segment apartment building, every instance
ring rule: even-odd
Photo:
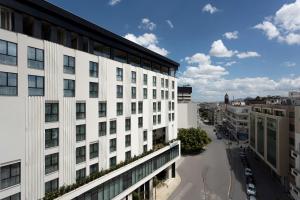
[[[225,118],[225,106],[224,104],[221,104],[217,105],[214,111],[214,125],[216,126],[220,125],[219,126],[223,125],[223,122]]]
[[[280,179],[283,185],[288,186],[288,182],[292,183],[294,178],[292,174],[290,174],[293,170],[295,163],[294,159],[289,155],[293,152],[294,148],[295,138],[295,106],[291,105],[282,105],[262,104],[260,105],[253,105],[250,116],[250,137],[249,139],[250,147],[257,156],[269,167],[271,172]]]
[[[173,140],[177,138],[177,82],[175,74],[180,64],[140,46],[45,1],[39,0],[1,0],[0,5],[0,123],[1,130],[0,151],[0,199],[43,199],[87,199],[132,199],[133,193],[143,199],[152,199],[153,178],[158,175],[167,177],[175,176],[175,162],[180,156],[180,142]]]
[[[242,104],[234,105],[227,104],[225,108],[225,117],[226,121],[224,122],[228,130],[231,134],[234,137],[239,140],[246,140],[248,139],[249,127],[249,116],[251,108],[250,106],[240,105]]]

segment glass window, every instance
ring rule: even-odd
[[[143,140],[146,141],[147,141],[147,137],[148,139],[147,135],[148,135],[146,130],[144,131],[143,132]]]
[[[139,57],[131,55],[128,55],[128,63],[134,66],[139,67],[141,63],[141,61]]]
[[[2,64],[13,65],[17,65],[17,44],[2,40],[0,40],[0,63]]]
[[[126,161],[131,159],[131,151],[127,151],[126,153],[125,151],[125,159]]]
[[[17,74],[14,73],[0,72],[0,95],[3,96],[17,96],[18,81],[17,80]]]
[[[164,99],[164,90],[161,90],[161,99]]]
[[[125,131],[127,131],[131,130],[131,119],[130,118],[126,118],[125,121]]]
[[[156,102],[153,102],[153,112],[156,112]]]
[[[99,164],[97,163],[90,165],[90,174],[93,174],[99,172]]]
[[[112,157],[111,159],[110,157],[110,167],[112,167],[116,166],[116,157]]]
[[[173,103],[172,101],[172,109],[174,112],[175,105],[174,101]]]
[[[123,81],[123,69],[121,68],[116,68],[116,77],[117,81]]]
[[[175,97],[174,92],[173,90],[172,95],[172,99],[173,101]]]
[[[144,74],[143,77],[143,81],[144,85],[147,85],[148,81],[147,78],[147,74]]]
[[[76,119],[85,119],[86,115],[86,104],[84,103],[76,103]]]
[[[20,192],[15,194],[2,199],[0,200],[21,200],[21,193]]]
[[[143,95],[144,99],[147,99],[147,95],[148,97],[147,92],[147,88],[143,88]]]
[[[131,114],[136,114],[136,104],[137,103],[133,102],[131,104]]]
[[[40,69],[44,69],[44,50],[36,48],[30,47],[28,47],[28,55],[27,53],[28,59],[28,67],[31,68]]]
[[[114,60],[124,63],[127,63],[127,53],[116,49],[113,49],[113,56]]]
[[[75,80],[64,79],[64,97],[75,97]]]
[[[1,7],[0,8],[0,28],[8,30],[13,31],[14,26],[13,19],[14,21],[14,16],[13,12],[9,9]]]
[[[115,151],[116,151],[116,142],[117,142],[115,138],[114,139],[110,139],[110,151],[111,153]]]
[[[53,153],[55,154],[46,155],[45,158],[45,174],[48,174],[53,172],[58,171],[59,167],[59,154],[57,153]]]
[[[175,87],[175,83],[176,82],[172,81],[172,89],[176,88]]]
[[[90,77],[96,77],[97,79],[98,75],[98,63],[90,61],[89,64]]]
[[[46,129],[45,132],[45,148],[49,148],[58,146],[59,144],[59,130],[58,128],[54,128],[52,129]]]
[[[126,135],[125,138],[125,147],[127,147],[131,146],[131,135]]]
[[[171,113],[169,113],[168,115],[169,119],[169,123],[171,120]]]
[[[136,87],[131,87],[131,97],[132,99],[136,99]]]
[[[141,101],[139,102],[138,103],[138,110],[139,114],[143,113],[143,102]]]
[[[137,72],[133,71],[131,73],[131,83],[136,83],[136,73]]]
[[[110,47],[109,47],[105,45],[100,43],[94,42],[93,45],[93,53],[98,56],[107,57],[105,58],[110,58],[110,53],[111,55],[110,51],[111,51]]]
[[[86,176],[86,168],[83,168],[76,171],[76,181],[78,181],[83,180]]]
[[[118,115],[123,115],[123,103],[118,102],[117,105],[117,115],[120,116]]]
[[[141,128],[143,127],[143,117],[139,117],[138,120],[138,127]]]
[[[64,55],[64,73],[71,74],[75,74],[75,58],[70,56]]]
[[[45,122],[55,122],[59,120],[59,104],[57,103],[46,103],[45,106]]]
[[[82,141],[86,139],[86,125],[84,124],[82,125],[76,125],[76,139],[77,143],[78,141]]]
[[[159,100],[158,105],[158,112],[162,111],[161,110],[161,102]]]
[[[116,120],[112,121],[110,121],[110,134],[115,134],[116,132],[117,126],[116,128],[117,124]]]
[[[161,78],[161,87],[164,88],[164,80],[165,79]]]
[[[86,158],[86,148],[87,147],[84,146],[76,148],[76,164],[80,163],[85,162]]]
[[[156,115],[153,115],[153,125],[156,125]]]
[[[169,99],[169,95],[168,91],[165,91],[165,99]]]
[[[147,152],[147,145],[146,143],[143,147],[143,152]]]
[[[21,180],[21,165],[19,161],[18,163],[10,164],[11,165],[1,166],[0,169],[0,188],[1,190],[11,186],[19,184]]]
[[[105,117],[106,115],[106,102],[99,102],[98,107],[99,105],[99,114],[98,112],[99,116],[100,117]]]
[[[169,80],[167,79],[166,78],[165,83],[166,88],[170,87],[169,86]]]
[[[98,127],[99,125],[99,136],[105,136],[106,134],[106,122],[99,122]]]
[[[158,124],[161,124],[161,115],[158,115]]]
[[[156,89],[153,89],[153,99],[156,99],[156,95],[157,97],[156,93]]]
[[[90,159],[98,157],[99,151],[99,143],[92,143],[94,144],[90,144]]]
[[[90,98],[98,98],[98,83],[90,82],[89,85],[89,89],[90,91],[89,92]]]
[[[171,101],[169,101],[168,106],[170,112],[171,110]]]
[[[45,193],[57,191],[55,190],[58,190],[58,184],[59,180],[58,178],[53,180],[52,180],[45,183]]]
[[[117,85],[117,98],[123,98],[123,86],[119,85]]]
[[[31,96],[44,96],[44,77],[40,76],[38,76],[28,75],[28,95]]]
[[[172,120],[173,122],[175,118],[175,114],[173,113],[172,113]]]
[[[154,77],[153,75],[153,87],[156,87],[156,80],[157,80],[155,75]]]

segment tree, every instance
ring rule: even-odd
[[[183,154],[193,154],[200,153],[202,150],[203,152],[203,147],[211,142],[211,139],[210,139],[205,131],[201,129],[197,128],[190,128],[188,129],[179,129],[178,138],[181,142],[181,150]]]

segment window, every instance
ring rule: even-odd
[[[131,151],[127,151],[126,153],[125,151],[125,161],[132,159],[131,158]]]
[[[123,86],[119,85],[117,85],[117,98],[123,98]]]
[[[83,168],[76,171],[76,181],[78,181],[83,180],[86,176],[86,168]]]
[[[117,105],[117,115],[120,116],[118,115],[123,115],[123,103],[118,102]]]
[[[21,165],[19,161],[18,163],[16,163],[0,167],[0,188],[1,190],[8,187],[19,184],[21,180]]]
[[[0,200],[21,200],[21,193],[20,192],[15,194],[2,199]]]
[[[116,139],[110,139],[110,153],[117,151],[116,150]]]
[[[95,173],[99,172],[99,164],[97,163],[90,165],[90,175]]]
[[[58,184],[59,180],[58,178],[53,180],[52,180],[45,183],[45,193],[53,192],[57,190],[58,190]]]
[[[135,71],[131,71],[131,83],[136,83],[136,72]]]
[[[115,134],[116,133],[116,129],[117,123],[115,119],[114,121],[110,121],[110,134]]]
[[[57,122],[59,119],[59,104],[57,103],[46,103],[45,106],[45,122]]]
[[[171,113],[169,113],[168,115],[169,119],[169,123],[171,120]]]
[[[138,102],[138,110],[139,114],[143,113],[143,102],[139,101],[141,102]]]
[[[0,95],[5,96],[17,96],[18,91],[17,90],[17,74],[14,73],[0,72]]]
[[[136,114],[136,104],[137,103],[133,102],[131,104],[131,114]]]
[[[75,97],[75,80],[64,79],[64,97]]]
[[[143,127],[143,117],[139,117],[138,120],[138,127],[141,128]]]
[[[1,7],[0,8],[0,28],[12,31],[14,26],[13,19],[14,19],[14,15],[12,11],[8,9]]]
[[[147,152],[147,145],[146,143],[143,147],[143,151],[144,153]]]
[[[86,115],[86,104],[84,103],[76,103],[76,119],[85,119]]]
[[[130,118],[126,118],[125,121],[125,130],[127,131],[131,130],[131,119]]]
[[[175,107],[175,103],[173,102],[172,102],[172,109],[173,111]]]
[[[113,49],[113,53],[112,56],[113,54],[113,59],[120,62],[125,63],[127,63],[127,52],[121,51],[122,50]]]
[[[90,91],[89,92],[90,98],[98,98],[98,83],[92,82],[90,82],[89,85],[89,89]]]
[[[59,154],[57,153],[53,153],[55,154],[46,155],[45,158],[45,174],[48,174],[53,172],[58,171],[59,167]]]
[[[143,131],[143,141],[147,141],[147,131],[145,131],[147,130]]]
[[[158,115],[158,124],[161,124],[161,115]]]
[[[173,90],[172,95],[172,99],[173,101],[175,97],[174,92]]]
[[[110,167],[115,167],[116,165],[116,156],[111,158],[110,159]]]
[[[90,144],[90,159],[98,157],[99,151],[99,143],[92,143],[94,144]]]
[[[162,89],[164,86],[164,80],[165,79],[161,78],[161,85]]]
[[[85,162],[86,158],[86,148],[87,147],[84,146],[76,148],[76,164],[80,163]]]
[[[295,130],[295,125],[293,124],[289,124],[289,131],[294,132]]]
[[[153,125],[156,125],[156,115],[154,115],[153,118]]]
[[[105,136],[106,134],[106,122],[100,122],[98,123],[99,129],[99,136]]]
[[[28,67],[31,68],[40,69],[44,69],[44,51],[41,49],[34,48],[32,47],[28,47],[28,55],[27,53],[28,59]]]
[[[98,76],[98,63],[90,61],[89,63],[89,67],[90,77],[94,77],[97,78]]]
[[[169,95],[168,91],[165,91],[165,98],[168,99],[169,99]]]
[[[147,88],[143,88],[143,98],[146,99],[147,99],[147,95],[148,97],[147,92]]]
[[[71,74],[75,74],[75,58],[70,56],[64,55],[64,73]]]
[[[93,53],[98,56],[101,56],[106,58],[110,58],[110,53],[111,51],[110,47],[104,45],[100,43],[94,42],[93,47]]]
[[[126,135],[125,138],[125,147],[127,147],[131,146],[131,135]]]
[[[156,112],[156,102],[153,102],[153,112]]]
[[[159,100],[158,105],[158,112],[162,111],[161,110],[161,102]]]
[[[116,68],[116,75],[117,81],[123,81],[123,69],[121,68]]]
[[[153,89],[153,99],[156,99],[156,95],[157,97],[156,93],[156,89]]]
[[[28,95],[31,96],[44,96],[44,77],[38,76],[28,75]]]
[[[175,114],[173,113],[172,113],[172,120],[173,122],[175,118]]]
[[[164,99],[164,90],[161,90],[161,99]]]
[[[0,40],[0,63],[2,64],[13,65],[17,65],[17,44],[2,40]]]
[[[166,78],[165,83],[166,88],[170,87],[169,86],[169,80],[167,79]]]
[[[170,112],[171,110],[171,101],[169,101],[168,106]]]
[[[146,85],[147,85],[148,80],[147,79],[147,74],[144,74],[143,77],[143,84]]]
[[[82,141],[86,139],[86,125],[84,124],[82,125],[77,125],[76,128],[76,140],[77,142]]]
[[[136,99],[136,87],[131,87],[131,97],[132,99]]]
[[[99,102],[98,106],[100,107],[98,109],[100,110],[98,111],[99,117],[105,117],[106,115],[106,102]]]
[[[58,146],[59,144],[59,130],[58,128],[54,128],[52,129],[46,129],[45,132],[45,148],[49,148]]]
[[[176,88],[175,87],[175,83],[176,82],[172,81],[172,89]]]
[[[153,87],[156,87],[156,82],[157,84],[156,80],[157,80],[155,76],[153,76]]]

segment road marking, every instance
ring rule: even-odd
[[[182,198],[191,188],[193,184],[190,182],[188,183],[187,183],[184,187],[176,197],[177,198],[172,199],[175,200],[180,200],[184,199]]]

